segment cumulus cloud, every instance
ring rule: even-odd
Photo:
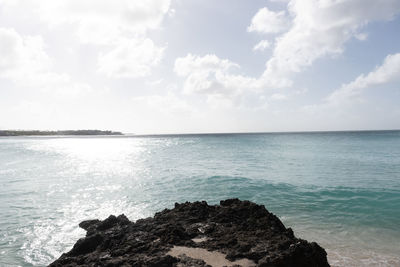
[[[232,73],[233,69],[238,69],[239,65],[226,59],[221,59],[214,55],[196,56],[189,53],[186,57],[178,58],[175,62],[174,71],[180,76],[185,77],[184,88],[184,92],[189,94],[192,93],[197,93],[211,95],[220,95],[231,96],[240,93],[243,89],[254,87],[256,80],[248,77]]]
[[[178,58],[175,63],[175,72],[180,76],[185,77],[184,86],[184,93],[200,93],[208,95],[218,95],[228,97],[241,95],[244,91],[263,92],[274,89],[291,87],[293,83],[293,74],[300,72],[310,66],[317,60],[321,58],[340,54],[344,51],[346,42],[353,38],[364,39],[368,36],[362,32],[364,26],[372,21],[392,19],[400,10],[400,2],[396,0],[386,0],[377,2],[373,0],[355,0],[341,1],[319,0],[292,0],[288,2],[288,14],[284,11],[274,12],[265,7],[259,10],[252,20],[248,28],[249,32],[278,33],[286,29],[287,31],[276,38],[272,55],[266,64],[266,69],[260,77],[250,77],[237,74],[238,65],[226,59],[221,59],[214,55],[198,56],[189,54],[185,57]],[[252,49],[261,50],[268,48],[271,44],[266,40],[262,40]],[[271,95],[270,100],[281,100],[284,98],[279,94]],[[292,17],[292,23],[286,22]]]
[[[105,74],[110,77],[118,78],[135,77],[139,77],[149,75],[152,67],[157,65],[160,61],[163,54],[164,48],[156,46],[151,39],[145,38],[147,39],[131,39],[121,40],[119,44],[110,51],[106,53],[102,53],[99,57],[98,63],[99,67],[98,68],[100,72]]]
[[[383,60],[383,63],[367,74],[362,74],[360,75],[350,83],[344,84],[339,88],[335,90],[319,104],[308,105],[303,107],[299,111],[300,115],[302,112],[307,117],[313,118],[321,123],[334,121],[347,124],[346,128],[350,129],[357,128],[354,123],[364,116],[356,115],[360,110],[360,106],[364,101],[362,94],[366,88],[372,88],[378,85],[387,84],[400,81],[400,53],[389,55]],[[362,112],[369,112],[371,117],[377,115],[369,108],[362,110]],[[342,119],[346,116],[346,120]],[[370,118],[369,116],[367,122]]]
[[[188,75],[193,72],[212,71],[217,71],[219,70],[226,71],[233,67],[239,67],[239,65],[228,60],[224,59],[223,60],[219,58],[215,55],[207,55],[202,57],[189,54],[185,57],[179,58],[175,61],[175,65],[174,70],[178,75],[183,76]]]
[[[22,36],[13,29],[9,28],[0,28],[0,77],[16,79],[27,74],[40,71],[48,67],[51,63],[50,57],[45,53],[43,39],[39,36]]]
[[[362,89],[382,84],[384,84],[396,81],[400,81],[400,53],[389,55],[384,59],[382,64],[369,73],[365,75],[363,74],[359,76],[353,81],[349,83],[343,85],[338,89],[331,94],[327,99],[328,103],[333,104],[339,104],[345,101],[357,96],[361,93]]]
[[[228,109],[233,107],[237,108],[240,107],[244,108],[249,107],[254,108],[266,105],[267,98],[261,97],[260,93],[266,93],[265,90],[274,87],[274,82],[278,83],[283,81],[283,79],[276,80],[272,79],[267,80],[259,79],[243,75],[239,73],[240,67],[238,64],[226,59],[221,59],[215,55],[210,55],[200,56],[189,54],[185,57],[176,59],[174,70],[178,76],[184,77],[183,90],[184,94],[195,94],[205,96],[208,107],[214,109]],[[274,94],[269,92],[266,94],[273,94],[271,100],[284,100],[287,96],[280,94]]]
[[[272,57],[267,63],[267,67],[264,76],[266,77],[274,77],[281,74],[284,77],[293,72],[300,72],[306,67],[312,65],[315,60],[326,56],[330,56],[342,53],[344,49],[344,44],[353,37],[359,37],[359,30],[369,22],[377,20],[391,20],[400,10],[400,1],[394,0],[386,0],[382,1],[368,0],[333,1],[323,0],[291,0],[288,4],[288,9],[291,15],[294,19],[291,27],[289,31],[278,37]]]
[[[255,51],[263,51],[270,47],[271,44],[270,43],[268,40],[263,40],[261,41],[254,46],[253,49]]]
[[[248,32],[277,33],[287,30],[276,38],[272,55],[266,64],[266,68],[261,77],[257,78],[258,88],[280,88],[291,87],[294,74],[302,71],[313,64],[318,59],[330,56],[331,57],[340,54],[344,51],[346,42],[353,38],[364,41],[369,36],[362,31],[364,26],[372,21],[391,20],[400,10],[400,1],[394,0],[384,0],[379,2],[372,0],[352,0],[342,1],[320,0],[289,0],[287,5],[288,14],[284,11],[274,12],[265,7],[260,9],[253,18],[248,28]],[[263,40],[253,47],[254,51],[262,51],[271,45],[267,40]],[[291,23],[287,22],[292,19]]]
[[[50,30],[55,30],[59,27],[69,27],[80,44],[87,44],[96,45],[99,50],[98,66],[100,71],[113,78],[130,77],[138,77],[149,75],[152,68],[159,63],[165,47],[156,44],[149,38],[147,33],[151,30],[159,29],[164,18],[170,14],[170,0],[149,0],[145,1],[135,0],[117,0],[113,1],[103,0],[34,0],[30,1],[12,0],[0,0],[0,7],[6,7],[8,12],[17,12],[47,25]]]
[[[276,101],[286,100],[287,98],[287,96],[283,94],[279,93],[276,93],[270,96],[270,98],[271,100]]]
[[[113,1],[103,0],[35,0],[36,10],[40,16],[40,19],[53,27],[63,24],[70,24],[77,27],[79,36],[82,42],[97,43],[111,43],[117,38],[122,35],[131,34],[131,35],[144,34],[147,30],[159,28],[164,16],[168,13],[170,5],[170,0],[149,0],[145,1],[131,0],[117,0]]]
[[[275,12],[270,10],[266,7],[259,10],[252,19],[250,26],[246,29],[250,32],[269,33],[278,33],[283,31],[287,29],[288,25],[288,20],[286,16],[286,12],[284,11]]]
[[[70,76],[64,73],[58,73],[51,71],[52,63],[50,56],[46,53],[43,39],[39,36],[25,36],[21,35],[13,29],[9,28],[0,28],[0,78],[9,79],[19,86],[33,88],[55,92],[60,92],[67,95],[75,95],[83,92],[87,92],[91,90],[89,85],[82,83],[73,82]]]

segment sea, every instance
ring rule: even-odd
[[[65,252],[69,251],[77,240],[85,235],[85,231],[77,227],[81,221],[94,218],[104,219],[110,215],[124,214],[131,220],[152,216],[155,212],[174,207],[175,202],[206,200],[210,204],[218,204],[220,200],[231,198],[250,200],[263,205],[280,218],[287,227],[291,227],[297,237],[317,242],[326,249],[331,266],[400,266],[400,131],[363,131],[357,132],[265,133],[139,136],[110,136],[0,137],[0,266],[46,266]]]

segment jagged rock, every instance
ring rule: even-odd
[[[213,264],[202,259],[195,259],[182,255],[174,257],[167,253],[175,246],[183,246],[191,248],[202,248],[211,251],[217,251],[226,255],[226,259],[232,262],[241,259],[247,259],[253,262],[253,266],[302,267],[322,267],[329,266],[325,250],[315,243],[296,238],[290,228],[286,228],[276,216],[266,210],[264,206],[247,201],[241,201],[237,199],[229,199],[220,202],[220,205],[211,206],[204,202],[185,203],[181,204],[176,203],[173,209],[166,209],[155,214],[153,218],[141,219],[135,222],[131,222],[123,215],[116,217],[112,215],[103,221],[95,220],[83,221],[79,226],[87,231],[86,237],[78,240],[70,252],[64,254],[50,266],[136,266],[208,266]]]

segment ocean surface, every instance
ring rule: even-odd
[[[83,237],[86,233],[77,226],[83,220],[97,218],[103,219],[112,214],[125,214],[132,220],[152,216],[154,212],[173,207],[175,202],[205,200],[212,204],[218,203],[222,199],[237,197],[263,204],[281,219],[287,227],[292,227],[296,236],[317,242],[327,250],[330,263],[334,266],[400,266],[400,131],[378,131],[370,132],[282,133],[260,134],[238,134],[135,137],[8,137],[0,138],[0,266],[45,266],[71,248],[78,238]]]

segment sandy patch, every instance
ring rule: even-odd
[[[234,261],[230,261],[225,258],[226,255],[222,253],[214,251],[209,251],[205,249],[201,248],[193,248],[181,246],[174,246],[167,254],[177,258],[180,254],[184,254],[189,257],[195,259],[200,259],[213,267],[219,267],[228,266],[239,265],[243,267],[252,267],[256,265],[254,262],[248,259],[242,259]]]

